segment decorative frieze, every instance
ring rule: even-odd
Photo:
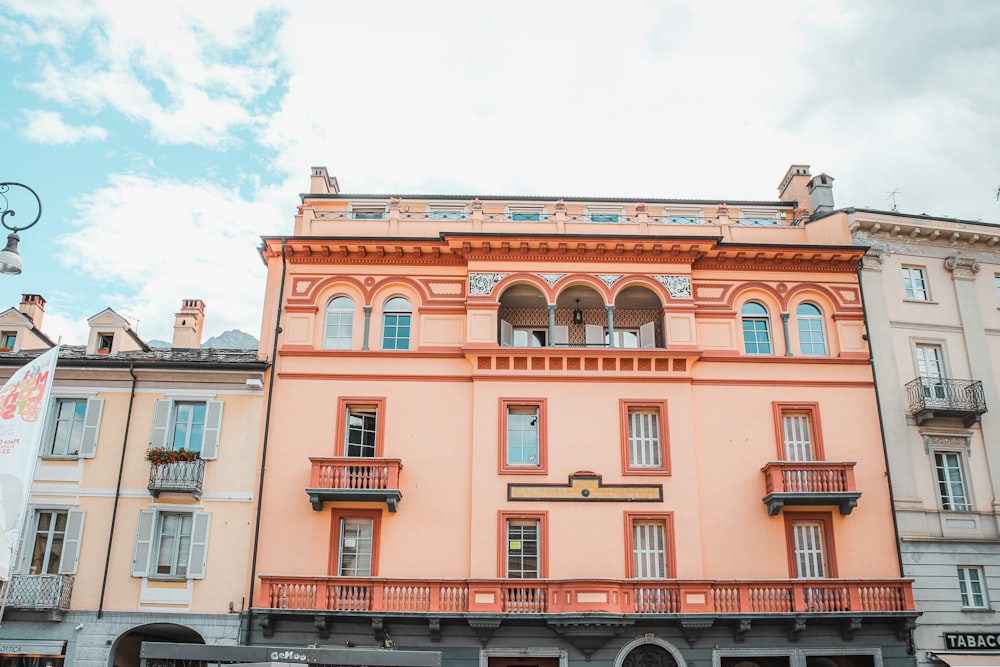
[[[470,273],[469,278],[469,294],[473,296],[486,296],[490,294],[498,282],[509,275],[505,273]]]
[[[614,275],[612,274],[597,274],[596,277],[603,281],[608,287],[612,287],[614,284],[616,282],[623,277],[621,274]]]
[[[690,275],[657,275],[652,277],[667,288],[672,298],[692,298]]]

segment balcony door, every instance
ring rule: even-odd
[[[945,377],[942,349],[940,345],[926,344],[916,344],[915,351],[919,375],[921,379],[923,397],[932,401],[944,401],[946,397],[946,390],[943,381]]]

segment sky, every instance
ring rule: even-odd
[[[18,305],[24,292],[47,299],[42,331],[65,344],[85,344],[88,318],[109,307],[128,318],[142,339],[171,340],[173,316],[185,298],[206,302],[205,338],[235,328],[259,337],[265,271],[257,250],[262,235],[290,235],[299,194],[308,190],[310,166],[326,166],[345,193],[452,194],[775,200],[778,183],[791,163],[833,176],[835,204],[960,218],[1000,224],[1000,4],[993,0],[658,1],[510,0],[499,2],[287,0],[0,0],[0,182],[23,182],[38,192],[44,208],[38,224],[20,233],[23,274],[0,277],[0,310]],[[16,200],[10,224],[25,224],[35,215],[26,200]]]

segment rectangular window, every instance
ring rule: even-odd
[[[53,456],[75,456],[79,454],[83,436],[87,405],[87,400],[65,399],[57,399],[54,407],[55,417],[54,431],[51,441],[47,440],[45,454]]]
[[[622,422],[623,442],[623,473],[628,474],[632,473],[669,474],[666,451],[666,402],[645,402],[626,400],[620,400],[620,414]]]
[[[376,456],[377,416],[377,408],[373,406],[348,406],[346,420],[347,428],[345,438],[345,456],[352,457],[372,457]]]
[[[629,551],[626,572],[627,578],[644,579],[663,579],[673,576],[674,567],[672,541],[672,515],[668,513],[640,514],[626,512],[626,537]]]
[[[506,577],[519,579],[530,578],[539,578],[540,574],[539,561],[540,552],[539,537],[539,520],[523,519],[508,519],[507,524],[507,568]]]
[[[175,450],[185,450],[193,452],[200,452],[203,446],[205,430],[207,406],[205,402],[187,402],[177,401],[174,406],[174,416],[172,433],[170,438],[171,448]]]
[[[530,207],[526,206],[516,207],[512,206],[508,208],[508,218],[512,221],[529,221],[534,222],[548,219],[542,207]]]
[[[780,225],[780,222],[777,211],[764,209],[748,209],[746,208],[741,210],[739,217],[739,223],[743,225],[756,226],[775,226]]]
[[[985,579],[982,567],[957,567],[962,607],[972,609],[984,609],[989,607],[985,586]]]
[[[428,209],[428,218],[431,220],[465,220],[467,217],[464,207],[455,207],[435,206]]]
[[[784,516],[790,573],[793,578],[834,578],[838,576],[834,557],[833,522],[830,514],[823,512],[791,512],[785,511]]]
[[[107,354],[111,352],[113,344],[113,334],[98,333],[97,354]]]
[[[80,510],[66,510],[38,509],[33,513],[22,549],[20,571],[32,575],[55,574],[72,574],[76,572],[83,526],[84,512]]]
[[[160,513],[156,537],[154,573],[158,575],[183,577],[187,577],[191,551],[193,520],[193,515],[189,513]]]
[[[924,268],[909,266],[902,267],[905,295],[906,300],[919,301],[930,301],[930,296]]]
[[[376,510],[335,509],[332,513],[332,536],[330,572],[333,576],[350,577],[370,577],[378,575],[378,559],[381,513]]]
[[[371,576],[372,568],[373,524],[372,519],[354,518],[342,518],[340,528],[340,561],[338,569],[338,576],[355,577],[366,577]]]
[[[12,351],[15,346],[17,334],[14,332],[4,331],[6,332],[0,332],[0,350],[7,351]]]
[[[545,439],[545,401],[540,399],[520,400],[500,399],[500,420],[501,424],[500,441],[500,473],[544,473],[546,464]]]
[[[589,207],[586,212],[586,221],[593,223],[617,223],[625,221],[622,209],[618,207],[606,208]]]
[[[352,217],[356,220],[380,220],[384,218],[385,211],[384,207],[356,207],[352,209]]]
[[[995,275],[995,280],[997,292],[998,297],[1000,297],[1000,274],[996,274],[998,275]]]
[[[961,455],[957,452],[934,452],[934,461],[942,510],[971,511],[972,507],[969,502],[961,459]]]

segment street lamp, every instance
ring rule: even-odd
[[[0,224],[13,233],[8,235],[6,247],[0,253],[0,273],[12,275],[20,274],[22,270],[22,262],[17,249],[18,243],[20,239],[17,232],[34,226],[41,217],[42,207],[38,194],[31,187],[15,182],[2,182],[0,186]],[[27,225],[19,226],[8,224],[8,217],[12,218],[17,214],[11,206],[7,195],[10,191],[11,186],[22,188],[31,194],[37,204],[37,216]]]

